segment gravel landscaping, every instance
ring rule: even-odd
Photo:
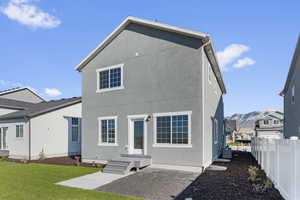
[[[258,166],[256,161],[250,153],[242,152],[235,152],[231,163],[214,163],[214,164],[228,167],[227,171],[206,171],[202,174],[179,195],[175,200],[184,200],[187,198],[191,198],[194,200],[220,200],[218,199],[227,200],[284,200],[280,194],[278,190],[273,187],[265,192],[261,193],[255,192],[252,183],[248,179],[249,176],[248,171],[248,166]]]

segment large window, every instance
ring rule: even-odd
[[[123,86],[123,64],[119,64],[114,66],[103,68],[97,70],[97,92],[101,92],[119,89],[125,88]]]
[[[191,112],[176,112],[174,113],[160,113],[154,114],[154,124],[155,136],[154,146],[190,146],[191,144]]]
[[[117,145],[117,117],[100,117],[99,119],[98,117],[99,125],[99,145]]]
[[[79,133],[80,129],[79,122],[79,118],[73,118],[71,119],[72,123],[71,121],[72,125],[72,142],[79,142]]]
[[[22,125],[16,125],[16,137],[19,138],[23,138],[24,134],[24,126]]]

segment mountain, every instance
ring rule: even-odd
[[[242,130],[254,130],[255,124],[255,122],[259,119],[261,119],[269,115],[279,116],[283,116],[283,112],[279,110],[267,110],[263,111],[256,111],[245,114],[235,114],[226,118],[226,119],[231,120],[236,120],[237,122],[237,127],[241,129]]]

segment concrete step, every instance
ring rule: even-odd
[[[105,173],[118,174],[123,175],[127,174],[127,172],[122,170],[107,169],[105,167],[102,172]]]
[[[121,154],[120,156],[123,158],[141,158],[150,159],[153,158],[149,155],[134,154]]]
[[[127,170],[128,166],[123,166],[111,165],[107,165],[106,164],[105,169],[111,169],[122,170],[124,170],[122,171]]]

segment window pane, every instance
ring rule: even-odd
[[[112,120],[108,120],[108,143],[115,143],[115,121],[113,118]]]
[[[162,117],[157,117],[157,143],[171,143],[171,117],[169,116],[166,116]]]
[[[110,88],[117,87],[121,86],[121,68],[113,68],[115,69],[110,69]]]
[[[23,125],[20,125],[20,132],[19,136],[22,137],[23,137]]]
[[[16,125],[16,137],[19,137],[19,125]]]
[[[79,119],[77,118],[72,118],[72,125],[78,125],[79,123]]]
[[[100,88],[98,89],[102,89],[109,88],[109,70],[105,70],[107,71],[101,71],[99,74],[100,82],[99,84]]]
[[[79,129],[77,126],[73,126],[72,129],[72,141],[74,142],[78,142],[78,137],[79,133],[78,135]]]
[[[176,116],[172,116],[172,144],[188,144],[188,116],[186,115],[180,115]]]
[[[102,120],[101,123],[101,132],[102,142],[105,143],[107,142],[107,120]]]

